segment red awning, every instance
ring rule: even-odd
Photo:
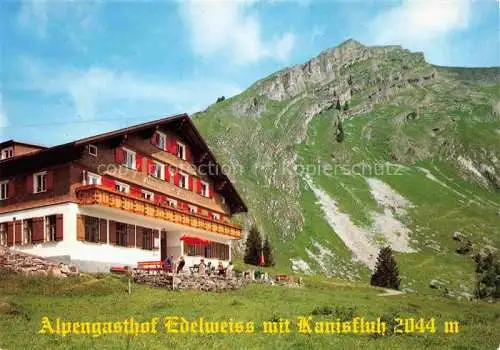
[[[184,235],[182,236],[181,236],[180,240],[183,241],[188,244],[201,244],[206,245],[212,242],[210,240],[194,236],[190,236]]]

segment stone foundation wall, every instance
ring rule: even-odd
[[[66,277],[72,275],[79,275],[79,269],[77,265],[69,265],[57,262],[49,259],[12,250],[4,247],[0,247],[0,268],[11,270],[15,272],[27,275],[52,276],[57,277]]]
[[[247,282],[243,279],[234,277],[210,276],[204,276],[185,274],[181,274],[161,273],[153,274],[141,271],[134,271],[133,276],[133,280],[137,283],[146,284],[155,287],[166,288],[172,290],[177,290],[181,291],[186,290],[197,290],[211,292],[219,292],[244,288]]]

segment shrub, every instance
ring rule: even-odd
[[[485,252],[481,252],[475,255],[474,258],[476,265],[475,271],[476,275],[476,298],[483,299],[489,298],[496,299],[500,298],[500,262],[498,255],[494,254],[490,251]]]

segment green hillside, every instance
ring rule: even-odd
[[[302,349],[423,349],[495,349],[500,340],[496,327],[500,314],[499,305],[482,302],[473,303],[438,297],[409,294],[383,296],[383,291],[364,284],[310,277],[305,279],[305,288],[292,288],[253,284],[242,290],[219,293],[192,291],[179,292],[133,284],[131,296],[127,294],[127,278],[119,276],[83,276],[64,279],[17,275],[0,269],[0,345],[1,349],[166,349]],[[435,332],[430,328],[410,333],[395,334],[389,330],[385,335],[357,334],[309,334],[299,333],[297,317],[311,317],[315,321],[334,321],[338,318],[345,321],[361,316],[370,321],[379,317],[393,330],[395,318],[410,318],[430,320],[435,318]],[[65,334],[40,334],[42,317],[47,317],[55,330],[57,317],[63,322],[122,322],[131,318],[138,322],[146,322],[158,316],[160,321],[155,334],[140,334],[133,336],[123,334],[101,334],[95,333]],[[169,333],[163,323],[166,317],[182,317],[191,322],[200,318],[212,322],[254,322],[254,333],[231,334]],[[280,319],[291,320],[290,332],[281,334],[265,334],[262,323]],[[446,334],[444,328],[445,321],[459,321],[458,333]]]
[[[282,70],[254,84],[243,93],[214,104],[194,117],[194,121],[220,161],[231,169],[227,171],[250,208],[249,216],[240,218],[247,226],[254,221],[263,233],[270,236],[276,249],[278,268],[355,280],[367,278],[379,246],[389,244],[396,250],[402,278],[402,287],[410,291],[443,293],[428,287],[431,280],[438,280],[455,296],[468,297],[473,291],[473,263],[469,255],[461,255],[454,252],[461,243],[451,237],[457,231],[470,240],[475,250],[498,247],[500,242],[500,68],[477,69],[438,67],[426,63],[422,54],[409,52],[398,46],[366,47],[351,39],[335,49],[327,50],[304,64]]]

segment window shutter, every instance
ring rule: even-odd
[[[148,174],[149,175],[153,175],[154,173],[154,169],[155,165],[153,161],[154,160],[148,159],[147,158]]]
[[[77,216],[77,240],[82,241],[86,240],[85,239],[85,231],[84,216],[79,214]],[[57,233],[57,220],[56,222],[56,235]]]
[[[174,183],[177,187],[179,184],[179,179],[180,175],[177,169],[175,169],[174,172]]]
[[[213,186],[209,184],[208,187],[208,197],[211,198],[213,197]]]
[[[109,243],[112,244],[116,244],[117,240],[116,226],[116,222],[111,220],[109,222]]]
[[[138,153],[136,153],[136,170],[138,171],[142,171],[142,165],[143,161],[142,163],[143,157]]]
[[[157,147],[159,142],[158,141],[158,137],[159,137],[158,133],[154,132],[151,138],[151,144]]]
[[[127,246],[130,247],[134,247],[135,245],[135,230],[134,225],[127,224]]]
[[[53,171],[48,171],[46,175],[46,189],[49,190],[53,190],[54,184]]]
[[[107,233],[108,224],[106,219],[99,219],[100,230],[99,235],[99,242],[103,243],[107,243]]]
[[[192,156],[190,147],[186,146],[185,148],[186,156],[186,161],[190,163],[192,162]]]
[[[16,221],[15,224],[14,238],[15,242],[16,245],[20,245],[22,242],[22,221]]]
[[[172,136],[168,138],[168,152],[172,154],[176,155],[177,151],[177,139],[174,137]]]
[[[13,179],[8,182],[8,192],[7,194],[8,198],[12,198],[15,197],[15,180]]]
[[[193,177],[191,176],[187,177],[189,178],[188,181],[188,187],[191,192],[193,189]]]
[[[154,194],[154,199],[155,203],[159,204],[164,202],[165,201],[165,197],[163,195],[159,194],[154,193],[156,194]]]
[[[123,164],[124,160],[124,152],[123,147],[120,146],[115,149],[115,159],[116,163],[121,164]]]
[[[137,240],[136,244],[137,248],[143,248],[143,244],[144,228],[138,226],[136,230],[136,236]]]
[[[28,174],[26,179],[27,191],[28,194],[32,194],[33,193],[34,183],[33,185],[34,179],[33,174]]]
[[[11,221],[7,223],[7,244],[8,246],[12,246],[14,242],[14,223],[15,222]]]
[[[170,180],[170,170],[169,166],[165,166],[165,181],[169,182]]]
[[[106,177],[102,177],[101,180],[101,184],[106,187],[113,188],[114,190],[115,186],[115,181]]]
[[[201,180],[199,177],[196,182],[196,192],[199,194],[201,194]]]
[[[140,188],[133,186],[132,187],[131,185],[130,190],[131,195],[139,197],[141,197],[141,192]]]
[[[33,221],[32,243],[40,243],[44,242],[44,217],[36,217],[32,219]]]
[[[58,241],[62,241],[64,237],[63,215],[64,214],[56,214],[56,218],[55,235],[55,240]]]

